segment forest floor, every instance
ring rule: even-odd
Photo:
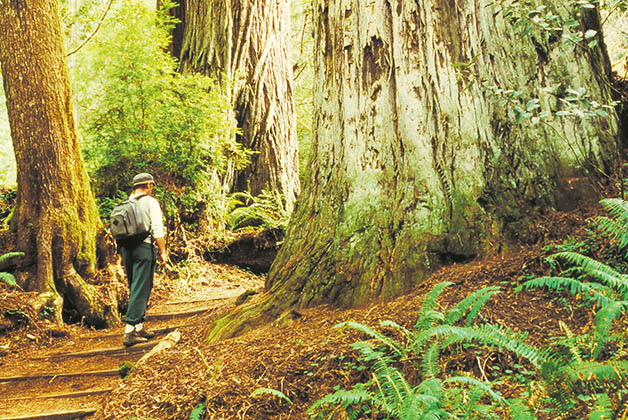
[[[174,328],[181,333],[181,341],[134,367],[123,380],[117,372],[123,361],[134,363],[150,348],[144,344],[126,349],[121,345],[122,327],[96,331],[73,324],[62,329],[48,328],[26,320],[23,327],[0,333],[0,419],[34,418],[85,418],[116,420],[188,419],[192,411],[203,401],[206,405],[205,419],[309,419],[308,408],[318,399],[340,387],[348,389],[359,380],[364,380],[364,372],[356,369],[357,355],[350,345],[363,337],[354,332],[331,328],[338,323],[349,320],[375,326],[382,320],[392,320],[409,328],[414,324],[424,296],[436,284],[445,281],[454,283],[441,296],[439,303],[443,308],[452,306],[474,290],[491,285],[501,286],[502,292],[492,297],[482,311],[483,320],[529,334],[527,342],[541,345],[553,337],[562,335],[561,321],[575,332],[591,325],[593,313],[588,307],[565,304],[566,297],[542,290],[515,292],[514,288],[525,279],[545,273],[548,268],[544,260],[549,245],[562,243],[569,237],[576,243],[584,238],[588,219],[600,211],[596,209],[566,213],[552,213],[540,222],[531,245],[465,263],[443,266],[411,293],[393,300],[355,309],[340,309],[324,306],[299,311],[301,317],[288,324],[270,324],[231,339],[212,344],[205,343],[206,326],[219,315],[235,307],[236,297],[246,291],[262,291],[264,278],[230,266],[198,262],[193,274],[174,283],[162,274],[157,277],[146,326],[163,333],[149,343],[155,344]],[[514,362],[501,352],[488,350],[479,354],[451,353],[446,369],[470,371],[478,378],[494,378]],[[252,396],[257,389],[277,390],[290,399],[289,403],[270,392]],[[519,393],[520,388],[500,389],[505,397]],[[42,413],[75,412],[64,417]],[[260,299],[262,293],[249,298]],[[0,288],[0,296],[8,291]]]

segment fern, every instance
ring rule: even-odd
[[[454,343],[463,342],[477,342],[486,345],[504,348],[529,361],[536,367],[540,366],[541,361],[553,358],[551,354],[548,350],[540,350],[524,343],[520,336],[504,327],[500,327],[492,325],[483,325],[476,327],[466,327],[448,326],[445,325],[434,328],[431,333],[435,336],[445,338],[443,346],[448,346]]]
[[[11,286],[18,286],[15,278],[12,274],[4,272],[0,272],[0,282],[3,282]],[[11,252],[0,255],[0,263],[7,260],[11,258],[23,256],[26,255],[22,252]]]
[[[373,402],[371,394],[367,390],[360,387],[358,387],[351,390],[338,390],[331,394],[329,394],[318,400],[306,411],[311,414],[327,406],[340,406],[345,407],[357,406],[363,403],[368,403]]]
[[[551,276],[545,276],[526,281],[517,287],[515,291],[519,291],[525,288],[529,289],[534,288],[547,288],[559,291],[563,289],[568,289],[572,295],[582,295],[588,301],[595,301],[598,307],[609,304],[612,300],[608,295],[612,293],[611,289],[603,285],[597,283],[583,282],[572,278]]]
[[[558,258],[563,259],[568,262],[575,265],[579,269],[581,269],[584,273],[605,284],[617,292],[624,298],[628,296],[628,276],[620,273],[608,265],[589,257],[573,252],[560,252],[549,257],[554,259]]]
[[[500,288],[496,286],[490,286],[478,290],[471,294],[445,313],[445,324],[451,325],[457,322],[468,312],[466,322],[468,326],[479,312],[484,304],[494,295],[500,292]]]
[[[206,404],[205,402],[200,402],[190,413],[190,415],[188,420],[200,420],[203,416],[205,414]]]
[[[0,263],[11,258],[23,256],[26,255],[22,252],[10,252],[2,255],[0,255]]]
[[[271,192],[265,190],[257,197],[245,192],[240,192],[232,194],[229,198],[228,209],[228,225],[231,230],[235,231],[244,226],[260,226],[270,228],[287,226],[289,215],[283,204],[284,201],[280,194]]]
[[[311,407],[310,411],[324,410],[323,406],[341,406],[348,411],[351,406],[354,411],[366,404],[388,418],[403,419],[479,418],[486,419],[497,418],[493,404],[506,405],[508,401],[492,390],[488,384],[469,377],[457,377],[444,380],[437,378],[441,351],[450,345],[462,342],[473,342],[511,349],[521,356],[536,361],[549,358],[549,352],[542,352],[524,344],[525,335],[513,333],[504,328],[489,326],[472,327],[452,325],[466,317],[466,322],[470,323],[489,299],[500,290],[496,287],[489,287],[476,291],[461,301],[451,309],[443,313],[435,309],[439,296],[451,283],[445,282],[437,285],[426,295],[413,330],[408,329],[392,321],[382,321],[380,325],[394,330],[402,335],[403,340],[396,340],[366,325],[350,321],[339,324],[334,328],[351,328],[382,344],[378,349],[375,343],[360,341],[351,346],[360,353],[360,360],[371,371],[371,381],[356,385],[352,391],[338,391],[321,399]],[[424,379],[416,386],[412,386],[395,364],[403,360],[418,361],[416,367]],[[487,394],[494,403],[487,405],[483,402]],[[533,418],[522,416],[523,420]]]
[[[595,404],[588,418],[590,420],[609,420],[613,418],[613,414],[612,404],[611,400],[608,395],[604,393],[605,394],[598,394],[594,396],[595,400]]]
[[[612,302],[600,309],[597,313],[595,317],[594,333],[595,347],[592,357],[595,361],[598,359],[604,346],[614,337],[611,334],[611,328],[614,322],[618,319],[628,306],[628,302],[622,301]]]
[[[613,219],[601,217],[597,219],[598,228],[606,233],[613,240],[617,240],[617,245],[620,250],[624,249],[628,244],[628,203],[624,200],[616,198],[602,199],[600,203],[609,213],[609,214]]]
[[[507,401],[508,407],[510,412],[512,416],[512,420],[537,420],[530,407],[524,400],[516,398]]]
[[[397,343],[392,339],[366,325],[352,321],[348,321],[337,324],[332,328],[350,328],[360,332],[370,337],[378,340],[393,350],[397,354],[405,356],[405,349]]]
[[[0,272],[0,282],[3,282],[11,286],[17,286],[17,284],[15,278],[12,274],[4,272]]]
[[[428,327],[431,325],[431,321],[444,316],[439,312],[433,309],[440,295],[444,290],[447,287],[453,284],[452,282],[441,282],[433,287],[426,295],[423,301],[421,309],[418,315],[417,321],[415,324],[414,329],[419,331]]]
[[[251,397],[267,394],[278,398],[282,400],[287,402],[288,404],[292,405],[293,403],[289,397],[288,397],[282,392],[278,390],[270,388],[266,388],[262,387],[257,389],[252,393],[251,392]]]
[[[607,361],[603,362],[589,361],[565,365],[562,369],[571,380],[572,382],[585,381],[591,385],[595,383],[599,384],[604,383],[620,384],[625,380],[628,375],[628,361]]]

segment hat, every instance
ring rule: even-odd
[[[155,183],[154,178],[151,174],[147,173],[140,173],[133,178],[133,185],[134,187],[152,182]]]

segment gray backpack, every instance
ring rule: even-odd
[[[139,206],[139,201],[144,195],[134,198],[129,198],[113,208],[110,217],[110,230],[118,245],[127,247],[137,245],[144,241],[150,234],[150,227],[149,222],[144,216]]]

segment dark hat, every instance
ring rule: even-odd
[[[140,173],[133,178],[133,185],[134,187],[152,182],[155,183],[154,178],[151,174],[147,173]]]

